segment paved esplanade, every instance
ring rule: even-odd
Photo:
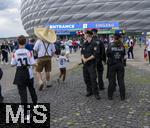
[[[60,84],[54,82],[55,85],[51,88],[44,89],[42,93],[38,91],[39,102],[47,102],[51,103],[51,128],[149,128],[150,124],[150,72],[141,68],[140,69],[135,66],[126,66],[126,72],[125,81],[126,85],[127,99],[126,101],[120,101],[120,97],[118,91],[114,93],[114,101],[107,101],[107,90],[100,92],[102,99],[99,101],[92,97],[88,98],[84,96],[86,92],[85,91],[85,86],[83,81],[82,72],[81,66],[79,66],[68,73],[67,80],[66,84]],[[5,92],[6,102],[19,102],[19,97],[16,89]],[[109,84],[105,78],[105,85]],[[128,63],[133,63],[138,60],[131,61]],[[8,83],[9,78],[5,77]],[[136,52],[140,52],[137,49]],[[4,70],[10,70],[9,68]],[[10,74],[12,73],[6,72]]]

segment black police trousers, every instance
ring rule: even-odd
[[[148,51],[149,62],[150,64],[150,51]]]
[[[1,84],[0,87],[0,99],[3,98],[1,88]]]
[[[110,66],[111,65],[107,64],[107,72],[106,77],[109,81],[109,78]],[[114,83],[115,85],[114,92],[116,90],[117,82],[117,77],[116,75]]]
[[[122,98],[125,98],[125,90],[124,75],[125,72],[124,65],[125,64],[119,63],[112,65],[109,66],[109,77],[108,75],[109,79],[108,93],[108,97],[112,97],[113,95],[114,90],[116,85],[115,86],[116,78],[117,77],[119,87],[120,95]]]
[[[92,94],[97,95],[98,93],[97,80],[96,82],[97,77],[96,72],[96,64],[94,63],[95,64],[92,63],[90,64],[85,64],[83,67],[83,75],[87,90],[88,93],[94,93]]]
[[[4,60],[7,64],[8,60],[8,53],[4,51],[2,51],[2,60],[4,63]]]
[[[28,85],[17,85],[20,97],[21,101],[21,103],[27,103],[27,97],[28,99],[27,93],[27,89],[28,87],[33,103],[36,104],[37,102],[37,95],[35,91],[34,84],[34,79],[30,79],[28,83]]]
[[[132,59],[134,59],[133,46],[129,48],[128,51],[128,59],[131,59],[130,54],[131,52]]]
[[[96,64],[97,73],[98,77],[98,84],[100,89],[103,89],[104,88],[103,75],[104,68],[102,62],[103,61],[97,61]]]

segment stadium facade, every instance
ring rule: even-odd
[[[146,32],[150,30],[150,0],[22,0],[21,7],[21,17],[24,28],[28,34],[32,34],[33,33],[33,29],[34,27],[48,24],[56,24],[71,23],[90,22],[106,22],[110,21],[115,22],[119,22],[120,26],[120,29],[126,29],[127,31],[136,32]]]

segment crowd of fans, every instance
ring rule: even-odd
[[[67,53],[65,54],[70,54],[74,52],[74,53],[78,51],[81,47],[84,41],[81,35],[80,37],[76,36],[78,37],[73,37],[69,38],[69,37],[62,38],[58,38],[56,42],[55,43],[56,55],[60,55],[61,51],[62,50],[63,50]],[[18,50],[18,44],[17,40],[0,40],[0,54],[1,64],[8,64],[9,60],[9,53],[14,52],[17,48]],[[133,49],[134,51],[134,46],[138,41],[140,46],[140,48],[142,44],[146,44],[147,43],[140,43],[142,42],[140,38],[131,37],[125,36],[127,37],[123,38],[123,41],[126,48],[127,56],[128,54],[128,59],[134,59],[134,54]],[[33,51],[33,48],[36,41],[36,38],[28,38],[25,46],[29,51]],[[105,36],[99,36],[100,40],[104,43],[105,47],[107,47],[109,43],[113,42],[113,36],[110,36],[110,38]],[[148,55],[146,50],[145,48],[146,53],[145,51],[144,55]],[[36,54],[35,57],[36,59]]]

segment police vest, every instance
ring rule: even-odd
[[[115,64],[120,63],[124,63],[125,50],[123,46],[119,46],[113,45],[110,47],[110,52],[111,56],[109,58],[109,64]]]

